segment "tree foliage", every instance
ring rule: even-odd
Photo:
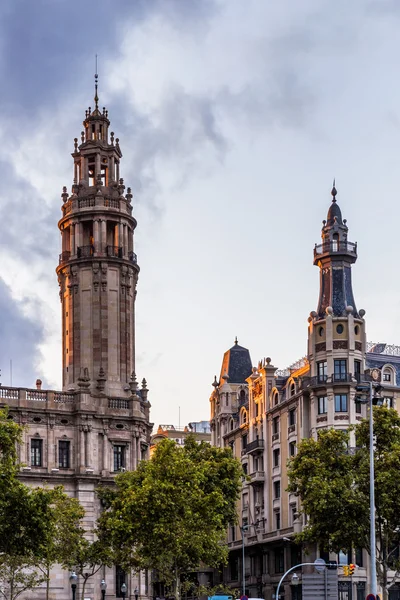
[[[366,548],[370,554],[370,525],[369,512],[370,490],[369,455],[369,420],[364,420],[355,427],[356,449],[349,451],[350,432],[332,429],[319,431],[318,439],[305,439],[300,443],[297,455],[289,461],[289,491],[300,497],[303,512],[309,517],[307,523],[297,541],[313,542],[327,550],[337,552],[341,550],[347,551],[355,547]],[[374,407],[374,427],[375,449],[374,454],[377,551],[377,572],[379,581],[385,590],[395,582],[400,573],[400,562],[397,557],[400,540],[400,480],[398,476],[400,468],[400,418],[395,410],[384,407]],[[388,582],[388,572],[391,568],[396,573]]]
[[[54,488],[34,488],[26,485],[18,479],[20,468],[17,449],[21,442],[23,428],[8,417],[8,410],[0,410],[0,589],[1,594],[8,600],[14,600],[23,592],[34,588],[46,581],[48,599],[50,569],[57,562],[66,561],[85,533],[80,524],[85,512],[76,500],[68,497],[61,486]]]
[[[175,586],[175,595],[179,598],[181,578],[183,574],[196,570],[203,562],[210,566],[216,566],[227,561],[227,545],[223,544],[228,524],[236,521],[236,504],[241,484],[242,470],[240,464],[232,455],[230,449],[218,449],[203,443],[198,444],[191,435],[186,441],[184,447],[180,447],[170,440],[164,440],[158,444],[151,460],[141,462],[137,471],[120,474],[116,479],[116,489],[103,492],[103,499],[110,507],[102,514],[101,527],[110,533],[114,550],[118,557],[118,561],[123,567],[138,569],[155,569],[160,579]]]

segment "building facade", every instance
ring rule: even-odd
[[[63,485],[67,494],[78,499],[86,510],[85,525],[91,530],[100,510],[95,488],[112,484],[115,474],[125,469],[135,469],[139,461],[148,458],[152,428],[146,379],[138,385],[135,373],[135,300],[139,269],[134,248],[134,233],[136,222],[133,213],[131,188],[126,189],[120,174],[121,149],[118,140],[110,130],[108,110],[99,110],[96,79],[95,108],[86,110],[80,142],[74,139],[72,193],[62,190],[62,216],[58,224],[61,234],[62,248],[57,269],[62,313],[62,370],[63,390],[43,390],[39,379],[34,389],[0,387],[0,404],[9,406],[12,419],[26,427],[19,457],[23,465],[21,479],[28,485]],[[120,585],[126,580],[130,597],[137,586],[141,596],[148,596],[148,579],[141,575],[130,578],[116,567],[100,571],[96,577],[89,579],[86,590],[86,597],[92,599],[100,595],[100,581],[104,578],[107,584],[106,597],[121,597]],[[58,600],[70,599],[69,573],[56,567],[51,577],[51,595]],[[34,595],[39,599],[44,597],[46,590],[37,589]]]
[[[171,439],[178,445],[183,446],[187,437],[193,435],[197,441],[211,443],[211,434],[209,421],[201,421],[197,422],[191,422],[185,426],[166,424],[160,424],[157,429],[157,432],[151,436],[151,440],[150,453],[152,454],[157,444],[164,439]]]
[[[331,204],[322,228],[322,242],[314,247],[314,263],[320,270],[320,286],[317,310],[311,312],[308,321],[308,355],[286,370],[278,370],[266,357],[231,386],[224,357],[220,380],[214,382],[214,390],[210,398],[212,439],[217,446],[231,445],[235,455],[241,460],[247,479],[244,483],[238,511],[239,525],[231,527],[228,533],[230,561],[223,574],[224,582],[235,588],[241,588],[243,581],[242,550],[245,545],[245,561],[244,568],[246,588],[249,596],[272,600],[283,572],[302,561],[302,549],[293,542],[294,535],[302,530],[303,516],[299,515],[298,498],[288,493],[287,460],[294,455],[301,439],[317,435],[318,429],[330,427],[345,429],[367,416],[367,406],[355,402],[357,382],[374,370],[374,376],[383,386],[381,394],[387,405],[399,409],[400,381],[400,348],[381,344],[368,344],[366,340],[365,310],[356,308],[352,286],[352,265],[357,261],[357,245],[349,240],[347,224],[336,201],[337,190],[333,187]],[[329,556],[323,554],[324,559],[337,560],[340,565],[354,563],[359,565],[353,578],[343,577],[343,570],[339,568],[339,591],[341,600],[360,600],[365,597],[368,569],[367,554],[361,549],[354,549],[349,555]],[[309,548],[306,560],[311,562],[320,555],[318,549]],[[291,590],[286,585],[285,598],[291,597]]]

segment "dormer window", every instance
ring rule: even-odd
[[[290,387],[290,396],[294,396],[296,392],[295,385],[293,382]]]
[[[382,380],[384,384],[389,385],[396,385],[396,379],[395,372],[392,366],[388,365],[384,367],[383,366],[382,375]]]

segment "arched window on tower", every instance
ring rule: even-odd
[[[245,404],[246,400],[246,393],[244,389],[241,389],[239,395],[239,401],[240,405],[241,405]]]
[[[339,236],[336,232],[333,236],[332,245],[332,250],[333,252],[337,252],[339,247]]]
[[[293,382],[290,387],[290,396],[294,396],[296,392],[295,385],[295,383]]]
[[[392,386],[396,385],[396,374],[394,368],[390,365],[385,365],[382,370],[382,380],[384,385],[388,385]]]

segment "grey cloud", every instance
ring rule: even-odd
[[[24,387],[34,387],[36,379],[40,375],[35,368],[35,363],[38,362],[39,354],[38,345],[43,341],[43,334],[39,325],[26,318],[22,312],[23,303],[18,303],[11,298],[10,290],[0,278],[0,366],[2,374],[1,380],[4,385],[10,385],[10,359],[12,361],[13,385]]]

